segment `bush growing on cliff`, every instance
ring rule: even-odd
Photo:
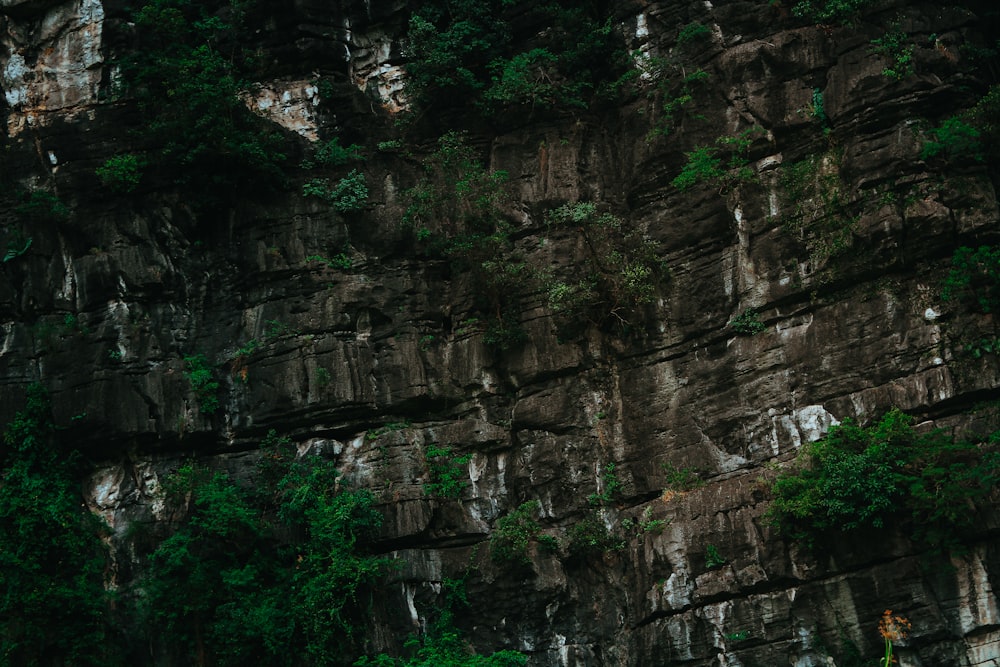
[[[373,586],[383,573],[386,561],[370,553],[367,542],[382,520],[367,492],[341,489],[332,463],[309,458],[297,461],[278,439],[268,437],[273,446],[265,449],[260,475],[252,489],[237,484],[225,475],[187,464],[165,483],[168,506],[179,508],[184,514],[178,529],[149,556],[147,576],[142,581],[152,637],[166,647],[175,647],[193,662],[221,664],[306,665],[345,664],[358,650]]]
[[[139,184],[141,180],[144,161],[134,154],[112,156],[94,172],[104,186],[117,193],[126,194],[133,192]]]
[[[612,11],[607,3],[578,3],[556,0],[539,3],[519,3],[514,0],[425,0],[418,4],[410,20],[405,52],[410,60],[407,65],[411,90],[418,104],[425,108],[434,104],[466,102],[489,114],[510,106],[529,106],[533,108],[585,108],[593,98],[612,90],[628,66],[625,50],[611,20]],[[514,51],[511,44],[529,42],[535,45],[523,52]],[[509,20],[516,5],[517,21]]]
[[[1000,309],[1000,246],[980,246],[979,248],[961,247],[954,252],[952,259],[952,268],[943,285],[942,298],[946,300],[955,300],[972,306],[983,313],[992,313]]]
[[[849,22],[858,16],[867,3],[867,0],[801,0],[791,7],[794,15],[820,22],[832,22],[845,23]]]
[[[557,328],[564,339],[588,324],[604,327],[610,326],[622,331],[630,329],[646,307],[654,303],[658,287],[667,277],[668,272],[658,255],[658,246],[638,230],[630,227],[624,220],[610,213],[599,213],[596,205],[588,201],[561,205],[547,213],[546,222],[552,232],[572,235],[583,256],[575,256],[569,272],[544,270],[547,302],[555,317]]]
[[[251,2],[191,2],[187,0],[149,0],[132,14],[138,48],[120,62],[125,93],[135,98],[144,117],[143,139],[151,144],[150,165],[159,175],[195,195],[191,203],[209,206],[228,201],[239,192],[260,192],[280,181],[284,158],[283,139],[273,126],[250,112],[240,95],[247,86],[243,76],[254,68],[254,54],[244,46],[252,41],[240,38],[240,24]]]
[[[866,527],[882,529],[897,524],[915,538],[937,546],[951,546],[961,529],[973,525],[975,503],[989,497],[1000,480],[1000,457],[994,435],[985,444],[956,440],[939,430],[919,434],[913,427],[912,418],[894,408],[872,427],[861,428],[849,420],[832,428],[824,438],[804,446],[797,468],[779,476],[772,487],[776,498],[769,513],[774,524],[783,535],[813,545],[825,537]]]
[[[105,526],[82,504],[80,456],[57,443],[55,428],[50,420],[48,395],[39,384],[28,387],[26,408],[17,413],[4,432],[0,452],[0,665],[12,667],[22,665],[119,665],[115,640],[108,636],[111,595],[104,587],[104,574],[108,565],[106,548],[100,538]]]

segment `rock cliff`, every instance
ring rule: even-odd
[[[517,649],[534,665],[831,665],[874,664],[883,647],[876,625],[885,608],[909,617],[913,634],[895,648],[901,665],[1000,665],[1000,612],[992,584],[1000,575],[996,503],[977,506],[975,525],[946,556],[914,540],[902,523],[850,533],[817,551],[781,535],[767,518],[773,478],[794,465],[798,452],[847,419],[870,425],[893,407],[913,416],[918,430],[987,433],[998,428],[995,402],[1000,381],[992,316],[941,297],[955,249],[996,243],[999,216],[995,159],[926,152],[934,128],[982,99],[997,73],[998,14],[990,2],[874,2],[844,22],[811,20],[782,1],[611,2],[606,15],[632,71],[614,95],[585,107],[519,104],[485,115],[470,101],[441,95],[429,105],[407,87],[414,45],[404,42],[414,2],[264,3],[250,11],[256,78],[241,89],[241,103],[268,121],[287,153],[283,175],[202,207],[173,172],[146,170],[134,190],[116,192],[99,172],[114,156],[158,150],[137,95],[119,88],[129,54],[144,48],[133,13],[117,0],[30,0],[2,2],[2,72],[6,125],[0,283],[0,423],[10,422],[33,381],[49,389],[58,437],[84,453],[84,502],[108,524],[109,585],[127,593],[142,579],[135,526],[163,527],[173,518],[161,491],[170,474],[192,458],[237,480],[250,474],[269,430],[332,460],[348,486],[372,490],[383,518],[374,549],[396,561],[371,609],[369,650],[396,652],[440,601],[443,583],[463,578],[470,606],[455,622],[478,652]],[[484,276],[420,236],[446,233],[440,218],[408,228],[416,189],[472,174],[470,161],[456,173],[432,167],[440,136],[458,128],[482,173],[507,173],[489,207],[503,226],[506,257],[531,271],[489,293],[481,283],[505,270],[494,257]],[[631,309],[607,306],[612,285],[590,310],[562,310],[553,290],[571,293],[588,257],[586,223],[555,224],[551,210],[583,202],[616,219],[655,251],[655,278]],[[530,500],[539,504],[525,564],[491,559],[489,542],[501,519]],[[368,199],[357,207],[307,188],[356,168],[364,175]],[[334,136],[364,156],[347,166],[297,167]],[[436,473],[427,451],[434,445],[458,468],[456,497],[426,492]],[[606,533],[597,549],[573,549],[574,529],[589,522]],[[213,411],[191,375],[198,358],[218,384]],[[496,341],[496,316],[517,333]]]

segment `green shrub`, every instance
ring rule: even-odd
[[[124,664],[116,654],[119,638],[113,635],[110,611],[114,596],[104,587],[104,576],[109,566],[106,546],[101,539],[107,528],[86,508],[80,491],[85,469],[78,454],[62,445],[51,421],[48,395],[42,386],[35,384],[27,388],[27,404],[6,427],[0,447],[0,639],[0,665],[105,665]]]
[[[609,505],[616,497],[622,488],[622,484],[617,478],[615,471],[616,467],[614,463],[608,463],[603,467],[602,480],[603,492],[591,494],[588,498],[588,503],[593,507]]]
[[[696,21],[686,25],[679,31],[676,44],[681,45],[698,40],[703,39],[711,35],[711,30],[706,26]]]
[[[706,548],[705,561],[705,566],[706,570],[711,570],[723,566],[728,562],[726,558],[722,557],[717,548],[713,545],[709,544]]]
[[[955,300],[973,307],[984,313],[995,313],[1000,307],[1000,246],[981,246],[976,249],[961,247],[954,252],[952,259],[952,268],[943,285],[942,296],[943,300]]]
[[[591,100],[613,91],[628,66],[627,53],[610,15],[603,7],[570,2],[522,3],[516,22],[509,22],[511,0],[425,0],[416,9],[410,20],[404,53],[408,56],[409,89],[419,106],[464,101],[489,114],[509,106],[530,106],[536,108],[586,107]],[[530,42],[533,48],[522,52],[515,51],[512,44]]]
[[[6,250],[0,262],[7,263],[25,254],[33,243],[33,237],[26,237],[16,233],[7,241]]]
[[[541,507],[539,501],[533,500],[522,504],[516,509],[498,520],[490,537],[490,556],[496,563],[510,563],[527,565],[531,562],[528,553],[529,544],[538,538],[541,528],[536,519]]]
[[[666,490],[678,493],[685,493],[704,486],[705,482],[700,476],[696,470],[692,468],[678,468],[674,465],[670,463],[664,463],[662,466],[666,474],[666,481],[665,486]]]
[[[70,210],[56,195],[44,190],[32,190],[23,192],[19,198],[20,202],[14,207],[15,214],[27,223],[58,223],[66,221],[70,215]]]
[[[420,637],[412,636],[406,641],[405,648],[412,654],[406,658],[395,658],[383,653],[373,658],[364,657],[354,663],[354,667],[523,667],[527,662],[527,655],[511,650],[504,650],[485,656],[476,654],[461,637],[459,631],[455,629],[452,612],[444,612],[428,629],[427,633]]]
[[[131,154],[112,156],[101,166],[94,171],[104,186],[116,193],[125,194],[133,192],[141,181],[144,162],[137,155]]]
[[[199,402],[199,408],[201,412],[207,415],[215,414],[219,407],[218,395],[219,383],[214,379],[213,372],[204,355],[197,354],[184,357],[185,375],[192,390],[195,394]]]
[[[846,23],[858,17],[866,4],[866,0],[800,0],[791,8],[794,15],[818,22],[831,22]]]
[[[192,3],[188,0],[148,0],[131,14],[137,43],[142,45],[120,61],[125,93],[135,99],[143,116],[142,141],[152,146],[148,155],[151,169],[158,177],[187,191],[192,205],[211,208],[230,203],[241,196],[269,191],[281,181],[285,141],[274,125],[250,112],[241,96],[256,65],[251,39],[246,39],[241,27],[247,3],[231,3],[225,0]]]
[[[832,428],[826,437],[805,446],[797,469],[778,476],[773,487],[775,499],[769,513],[772,521],[783,535],[814,546],[820,539],[836,539],[836,534],[867,527],[884,528],[890,520],[901,520],[913,537],[937,546],[951,546],[959,529],[970,526],[974,517],[970,505],[989,496],[1000,479],[1000,454],[992,447],[953,439],[940,430],[924,433],[915,432],[910,417],[894,408],[870,428],[857,427],[850,419]]]
[[[350,162],[363,160],[364,158],[361,152],[362,148],[355,144],[345,147],[340,145],[339,138],[335,137],[329,141],[318,144],[315,149],[315,160],[319,165],[335,167],[346,165]]]
[[[596,511],[591,511],[569,529],[568,534],[568,550],[571,555],[583,557],[621,550],[626,546],[625,540],[608,529],[601,517]]]
[[[931,129],[929,133],[933,138],[925,142],[921,154],[921,159],[929,159],[945,153],[951,159],[966,157],[979,162],[984,162],[983,146],[980,132],[977,128],[958,117],[945,119],[939,127]]]
[[[464,491],[469,485],[468,481],[469,475],[467,465],[472,460],[472,454],[457,456],[453,455],[450,448],[433,444],[428,446],[424,456],[429,472],[429,480],[423,484],[424,492],[431,496],[448,499],[459,499]]]
[[[914,74],[913,52],[915,47],[912,43],[907,43],[909,38],[907,34],[901,30],[898,23],[894,23],[881,37],[870,41],[873,52],[886,58],[891,62],[890,66],[883,69],[882,74],[893,79],[900,80]]]
[[[334,210],[342,213],[363,210],[366,205],[369,192],[364,174],[357,170],[352,170],[347,176],[341,179],[335,184],[331,185],[328,179],[316,178],[310,180],[303,185],[302,192],[303,196],[314,196],[330,203]]]
[[[548,305],[555,317],[557,328],[562,338],[568,338],[588,324],[604,327],[610,325],[621,331],[629,330],[633,320],[655,301],[657,286],[667,278],[667,271],[659,257],[657,245],[635,229],[630,229],[624,220],[610,213],[599,213],[596,205],[589,202],[578,202],[551,209],[546,216],[546,221],[551,230],[569,230],[578,241],[577,247],[582,249],[582,256],[577,255],[565,271],[548,271],[544,287]]]
[[[183,652],[176,659],[221,664],[289,665],[291,655],[301,664],[342,664],[358,652],[368,614],[372,587],[384,572],[386,560],[372,555],[367,544],[382,520],[369,493],[344,489],[332,464],[312,457],[296,460],[288,442],[270,433],[264,445],[259,475],[249,486],[238,485],[227,476],[188,464],[164,483],[167,505],[184,511],[178,529],[149,555],[143,586],[152,639],[168,650]]]
[[[760,319],[759,313],[754,308],[748,308],[729,322],[730,328],[738,334],[752,336],[764,331],[768,328]]]

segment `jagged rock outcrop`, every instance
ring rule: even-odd
[[[460,624],[475,648],[524,650],[533,665],[843,665],[845,641],[874,656],[882,649],[875,625],[884,608],[904,612],[913,623],[912,639],[897,648],[900,664],[987,667],[1000,657],[1000,614],[993,588],[1000,573],[997,515],[983,507],[965,552],[940,561],[893,528],[844,540],[830,553],[812,553],[781,537],[765,518],[771,480],[801,449],[847,417],[866,424],[894,406],[953,433],[997,428],[980,404],[996,399],[1000,370],[995,357],[962,355],[965,332],[991,332],[992,320],[942,300],[939,289],[955,247],[996,241],[999,207],[994,163],[922,159],[926,128],[973,102],[988,83],[961,45],[995,42],[997,20],[988,3],[876,3],[852,26],[810,24],[778,2],[624,2],[615,8],[615,26],[645,73],[617,103],[586,111],[514,111],[495,124],[469,120],[471,141],[491,168],[508,172],[513,245],[531,264],[557,267],[573,260],[571,241],[546,224],[545,211],[565,202],[596,202],[645,232],[670,270],[643,322],[627,334],[593,326],[563,341],[542,288],[520,295],[518,318],[527,338],[505,350],[488,346],[472,279],[443,260],[419,253],[400,222],[423,157],[456,110],[398,129],[393,120],[405,107],[405,2],[296,3],[261,25],[260,41],[269,63],[246,103],[295,135],[299,144],[334,135],[364,146],[369,200],[364,211],[341,213],[319,199],[299,196],[304,173],[278,194],[205,214],[166,187],[141,186],[132,196],[108,196],[93,170],[134,139],[135,110],[112,96],[116,60],[127,46],[127,14],[119,2],[3,2],[2,84],[7,104],[6,177],[26,188],[46,186],[68,206],[67,215],[27,221],[5,211],[3,240],[31,238],[30,249],[0,266],[0,418],[19,409],[26,384],[40,379],[51,391],[55,421],[95,464],[84,497],[111,528],[118,586],[131,583],[130,525],[168,519],[160,489],[168,473],[192,456],[239,476],[270,429],[332,457],[349,482],[376,492],[385,519],[377,543],[399,563],[374,614],[378,649],[397,648],[437,597],[442,580],[477,568],[467,581],[471,609]],[[595,514],[628,540],[623,549],[581,556],[532,548],[530,571],[491,563],[486,545],[497,519],[527,500],[539,500],[543,530],[560,540],[592,510],[588,496],[605,491],[608,464],[622,488]],[[752,180],[676,187],[686,153],[752,128],[745,153]],[[432,442],[468,455],[468,486],[457,501],[427,497],[424,451]],[[219,412],[205,415],[185,373],[184,356],[203,353],[221,382]],[[914,72],[898,79],[883,73],[892,64],[870,45],[892,24],[909,36]],[[685,492],[663,494],[671,469],[698,469],[707,484]],[[765,327],[757,336],[738,335],[729,322],[752,307]],[[688,93],[658,84],[676,72],[708,74]],[[710,30],[695,42],[678,43],[679,30],[694,21]],[[662,531],[621,530],[623,520],[667,521]],[[792,165],[811,165],[798,184],[788,182]],[[663,108],[683,93],[692,97],[671,116]],[[347,269],[321,260],[346,253]],[[707,565],[709,547],[724,562]]]

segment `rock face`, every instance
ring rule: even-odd
[[[477,650],[524,650],[533,665],[847,665],[847,644],[866,656],[881,655],[876,624],[884,608],[907,614],[914,632],[896,651],[901,665],[1000,665],[1000,614],[993,588],[1000,574],[997,515],[986,510],[962,552],[939,561],[892,527],[841,541],[830,553],[812,553],[780,537],[767,521],[768,483],[801,449],[847,417],[866,424],[894,406],[955,434],[988,426],[990,412],[974,408],[996,397],[1000,374],[995,356],[962,354],[965,336],[988,335],[994,323],[942,300],[940,287],[955,247],[995,242],[999,218],[995,164],[920,157],[928,128],[975,101],[987,84],[963,45],[996,42],[996,16],[989,3],[877,3],[852,25],[816,25],[793,17],[781,2],[624,2],[614,21],[645,74],[617,103],[591,111],[519,112],[493,129],[473,129],[469,138],[491,169],[507,171],[513,195],[505,210],[518,250],[536,264],[563,265],[573,259],[568,240],[545,224],[545,211],[564,202],[593,202],[614,212],[654,240],[669,271],[643,321],[628,334],[592,326],[562,341],[542,289],[521,296],[518,317],[527,340],[503,350],[486,344],[472,278],[419,251],[399,220],[443,119],[422,118],[400,135],[392,117],[407,106],[402,41],[409,11],[404,2],[299,3],[258,31],[273,64],[246,100],[305,142],[338,135],[363,145],[369,197],[365,210],[341,213],[319,199],[298,196],[304,176],[281,194],[207,215],[165,189],[143,188],[124,198],[103,191],[93,170],[130,143],[135,120],[126,102],[107,97],[127,20],[121,5],[83,1],[3,3],[2,84],[6,100],[8,175],[23,187],[47,187],[69,206],[68,217],[22,221],[8,211],[3,220],[8,249],[31,238],[29,250],[0,265],[0,417],[9,421],[30,381],[42,381],[51,391],[55,420],[95,463],[84,498],[110,525],[121,586],[128,586],[129,524],[166,519],[160,488],[168,473],[190,456],[238,474],[270,429],[333,455],[346,480],[377,493],[385,520],[378,544],[401,563],[374,615],[380,649],[396,649],[436,598],[441,582],[478,567],[466,581],[472,608],[460,624]],[[491,563],[485,546],[499,518],[528,500],[540,501],[542,530],[560,539],[590,513],[625,538],[625,547],[582,557],[533,549],[529,572]],[[689,152],[754,128],[744,154],[753,178],[675,187]],[[469,456],[467,486],[458,500],[428,498],[423,453],[432,442]],[[219,411],[206,416],[185,375],[183,357],[203,353],[221,383]],[[884,74],[892,59],[871,46],[892,25],[906,33],[914,71],[898,79]],[[671,470],[697,469],[705,485],[667,494]],[[729,322],[751,308],[765,329],[741,336]],[[595,512],[587,498],[606,492],[611,469],[618,490]],[[708,73],[685,94],[666,78]],[[695,22],[708,33],[682,43],[678,33]],[[662,531],[634,528],[649,519],[665,521]],[[344,253],[349,269],[324,261]],[[692,101],[665,111],[683,93]]]

